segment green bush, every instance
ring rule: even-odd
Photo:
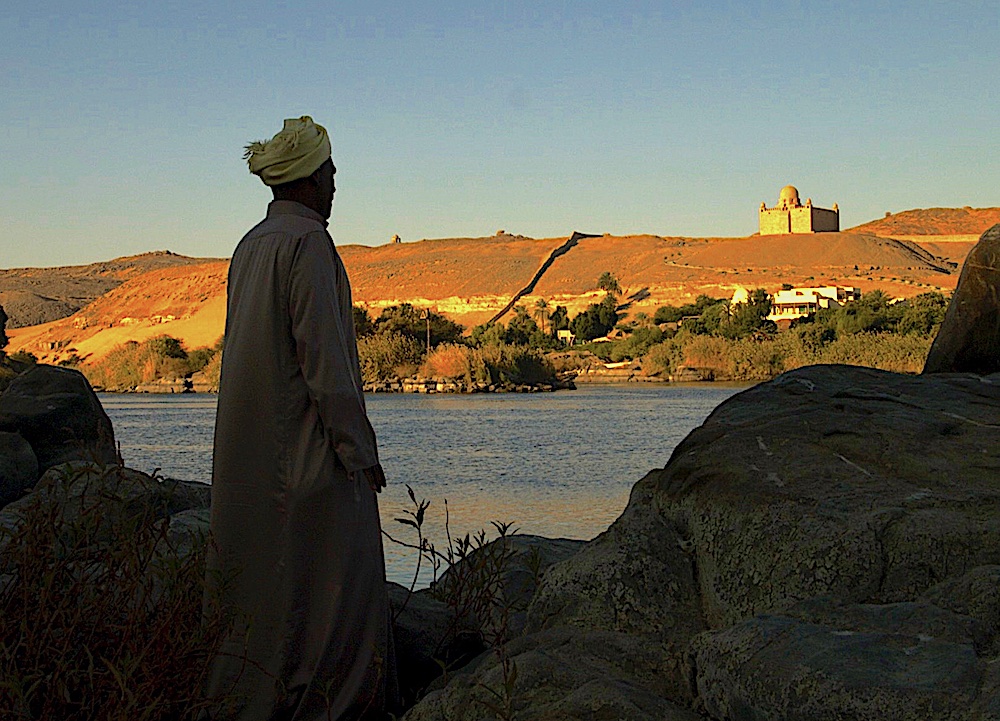
[[[80,369],[87,377],[91,384],[102,389],[112,391],[121,391],[130,390],[141,384],[153,382],[160,379],[180,379],[190,374],[190,367],[187,354],[179,340],[164,335],[148,339],[141,343],[130,341],[117,347],[101,360],[93,365],[83,365]]]
[[[550,382],[555,379],[555,371],[552,364],[540,350],[525,346],[503,344],[485,346],[478,351],[489,374],[489,383],[532,384]]]
[[[424,353],[424,345],[411,336],[398,332],[380,332],[358,339],[358,355],[363,378],[366,383],[382,381],[411,375],[420,364]]]
[[[426,346],[428,324],[430,331],[430,346],[434,347],[442,343],[460,342],[464,328],[442,315],[427,309],[419,309],[408,303],[385,308],[374,324],[375,332],[380,334],[393,333],[400,333],[420,342],[422,345]],[[360,320],[356,312],[355,317],[356,323]]]
[[[731,339],[716,336],[682,333],[650,348],[642,360],[642,368],[645,375],[665,376],[675,373],[682,365],[709,372],[716,380],[757,381],[770,379],[787,370],[814,364],[850,364],[903,373],[920,373],[933,339],[929,336],[888,333],[866,333],[835,338],[831,329],[806,324],[772,336]]]

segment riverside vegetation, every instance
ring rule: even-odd
[[[840,363],[908,373],[919,372],[947,307],[947,298],[934,291],[896,302],[877,289],[839,308],[824,309],[793,322],[788,330],[779,331],[766,317],[772,306],[765,290],[754,289],[744,304],[702,295],[684,306],[662,306],[651,316],[641,312],[623,321],[631,305],[613,275],[606,272],[599,277],[597,287],[605,292],[604,298],[570,319],[565,306],[552,307],[542,298],[531,307],[516,305],[508,322],[479,325],[468,331],[436,312],[406,303],[386,308],[373,320],[362,306],[353,309],[360,363],[366,387],[377,391],[406,378],[450,382],[465,390],[508,389],[520,386],[553,384],[558,377],[609,362],[631,362],[636,375],[654,379],[762,381],[807,364]],[[96,363],[73,362],[97,388],[114,391],[132,390],[143,384],[197,377],[202,388],[217,389],[223,338],[210,348],[185,349],[179,341],[166,335],[139,342],[127,342]],[[578,344],[568,349],[557,332],[570,331]]]

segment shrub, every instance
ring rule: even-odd
[[[919,373],[922,369],[933,340],[930,336],[908,335],[900,335],[892,333],[867,333],[839,338],[824,349],[817,362],[855,365],[902,373]]]
[[[33,354],[24,350],[19,350],[6,356],[11,361],[28,365],[36,365],[39,359]]]
[[[190,373],[195,373],[203,370],[212,360],[217,355],[217,351],[208,347],[201,347],[195,349],[189,353],[187,357],[188,361],[188,369]]]
[[[514,384],[533,384],[552,381],[556,377],[553,365],[539,350],[523,346],[503,344],[485,346],[478,351],[488,372],[488,382]]]
[[[93,386],[112,391],[130,390],[143,383],[148,383],[161,379],[176,379],[186,377],[190,372],[187,354],[178,340],[169,336],[164,335],[148,339],[142,343],[130,341],[115,348],[97,364],[85,365],[80,368]]]
[[[651,347],[642,360],[642,369],[645,375],[654,376],[667,376],[675,372],[679,366],[683,364],[683,346],[672,339]]]
[[[420,364],[423,356],[423,346],[419,341],[403,333],[381,331],[358,340],[358,353],[362,374],[365,382],[375,382],[410,375],[412,370]]]
[[[385,308],[374,324],[377,333],[401,333],[415,340],[420,341],[423,346],[426,342],[428,324],[430,331],[430,347],[443,343],[460,341],[464,327],[453,322],[442,315],[427,309],[419,309],[408,303],[398,305]]]
[[[6,389],[17,374],[13,369],[6,365],[0,364],[0,392]]]
[[[438,347],[428,356],[423,365],[421,372],[425,377],[458,380],[463,380],[467,383],[482,382],[489,382],[490,376],[482,355],[478,350],[465,346],[453,344],[446,344]]]
[[[22,523],[0,532],[0,566],[7,575],[0,587],[0,719],[194,720],[205,705],[199,696],[210,662],[231,627],[233,616],[205,594],[205,540],[181,552],[168,534],[169,522],[148,506],[136,507],[126,490],[119,494],[112,483],[95,492],[88,487],[95,477],[113,480],[118,467],[68,466],[61,476],[50,475],[18,510]]]

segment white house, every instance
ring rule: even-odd
[[[795,288],[779,291],[772,296],[772,309],[767,319],[778,323],[782,321],[789,323],[795,319],[800,318],[824,308],[835,308],[860,299],[861,293],[860,288],[839,286],[824,286],[811,288]]]

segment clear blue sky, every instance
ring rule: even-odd
[[[572,231],[674,235],[748,235],[756,230],[756,208],[790,182],[824,208],[839,203],[843,228],[912,207],[1000,206],[1000,8],[989,2],[607,2],[276,2],[32,2],[15,3],[0,16],[0,124],[4,149],[0,163],[0,267],[75,264],[163,248],[195,256],[228,256],[241,235],[261,217],[270,192],[248,173],[242,155],[245,143],[274,135],[285,117],[309,114],[330,129],[339,176],[331,230],[339,243],[383,244],[396,232],[404,239],[489,235],[499,228],[534,237],[564,236]]]

